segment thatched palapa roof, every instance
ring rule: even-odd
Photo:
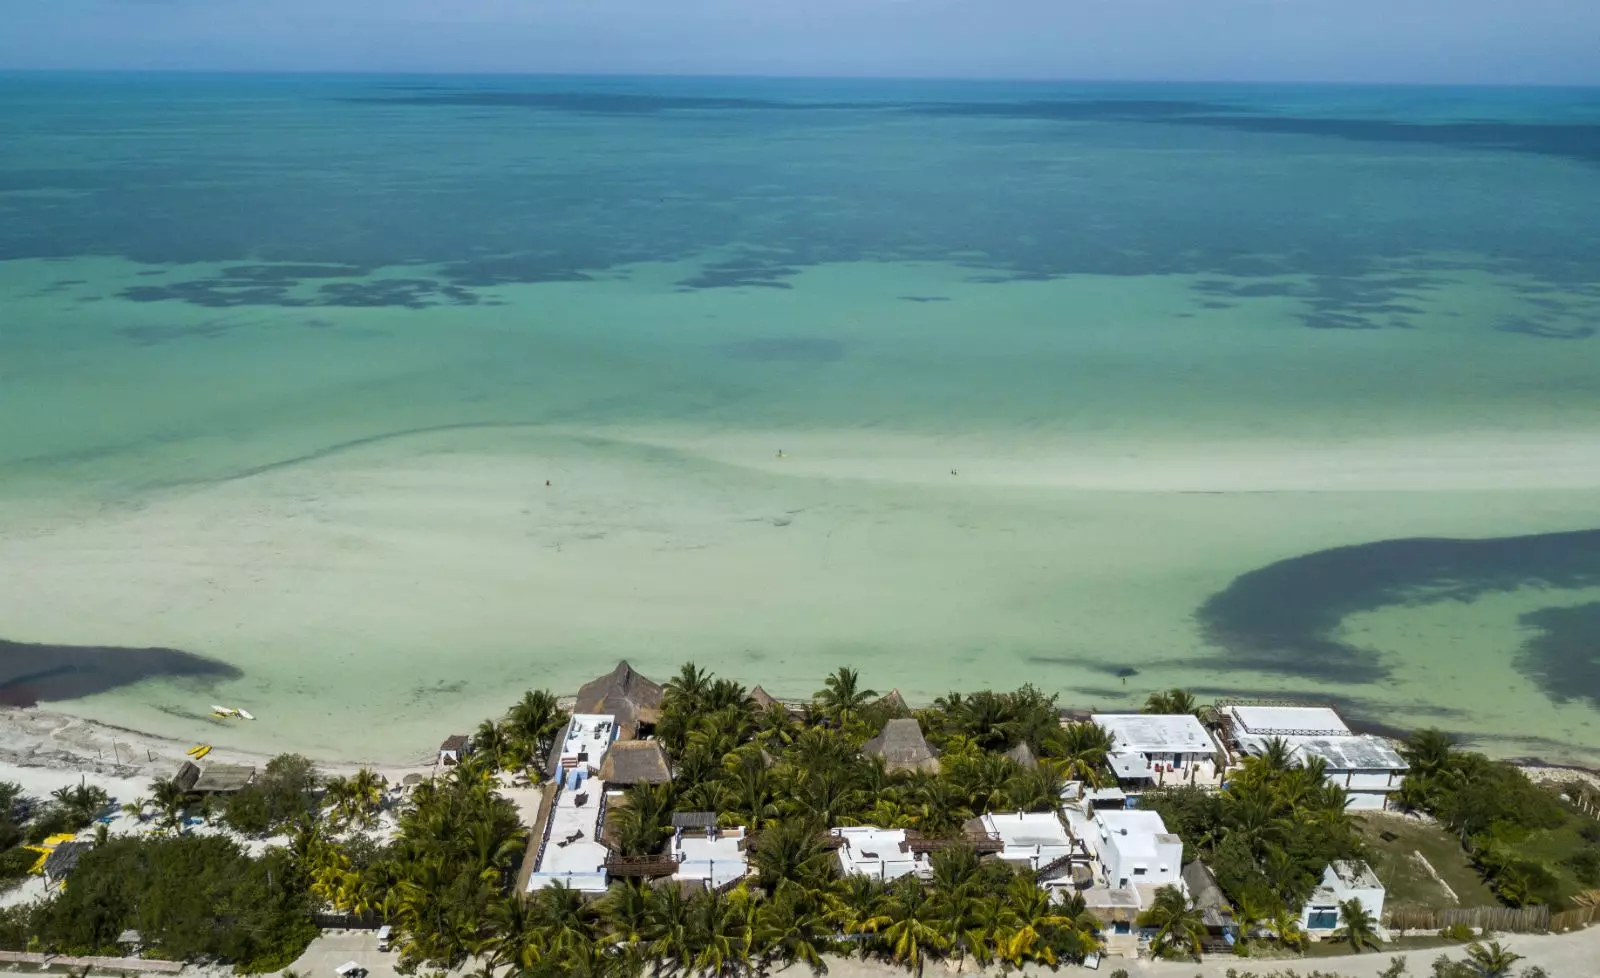
[[[922,734],[918,721],[914,719],[889,719],[881,733],[864,744],[862,750],[865,755],[882,757],[891,771],[906,770],[918,770],[930,773],[938,773],[940,766],[937,756]]]
[[[875,705],[895,714],[909,716],[910,710],[900,691],[896,688],[878,700]]]
[[[1037,767],[1037,760],[1033,752],[1027,743],[1023,741],[1013,748],[1005,752],[1005,756],[1026,769],[1033,769]]]
[[[214,764],[204,768],[190,790],[197,794],[238,792],[252,783],[256,772],[254,766],[242,765]]]
[[[184,761],[173,777],[173,781],[180,790],[186,793],[191,792],[200,776],[200,768],[192,761]]]
[[[749,696],[761,710],[765,710],[775,705],[781,706],[780,702],[769,694],[758,684],[750,690]]]
[[[611,744],[600,763],[598,777],[608,784],[629,785],[643,783],[664,783],[671,780],[672,775],[666,754],[659,741],[653,740],[638,741],[619,741]]]
[[[1196,860],[1184,866],[1181,874],[1197,908],[1201,910],[1203,923],[1209,928],[1222,928],[1230,925],[1233,921],[1231,906],[1211,871],[1203,862]]]
[[[69,841],[57,845],[46,857],[43,867],[44,875],[51,881],[59,880],[69,875],[75,870],[82,855],[93,848],[92,842]]]
[[[584,685],[577,695],[572,713],[607,715],[615,717],[618,728],[627,736],[635,736],[640,723],[654,724],[659,718],[664,691],[662,686],[635,672],[626,661],[621,661],[613,671]]]

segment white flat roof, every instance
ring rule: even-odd
[[[1054,813],[989,813],[984,815],[982,820],[988,829],[998,835],[1006,846],[1069,846],[1072,840],[1066,828]]]
[[[678,848],[683,858],[673,878],[682,879],[709,880],[712,887],[717,887],[743,876],[747,870],[746,853],[740,849],[740,838],[734,834],[708,841],[704,836],[685,833]]]
[[[1113,735],[1117,748],[1127,751],[1189,753],[1211,752],[1217,749],[1197,718],[1190,714],[1172,715],[1138,714],[1096,714],[1091,716],[1092,721]]]
[[[911,859],[912,853],[902,852],[900,847],[906,840],[906,831],[902,829],[887,829],[871,826],[834,828],[833,833],[843,839],[853,858],[860,859]]]
[[[1154,811],[1135,809],[1108,809],[1095,812],[1094,820],[1106,829],[1108,833],[1121,838],[1124,829],[1130,837],[1137,834],[1152,836],[1167,834],[1167,829],[1160,815]]]
[[[1115,751],[1107,755],[1107,761],[1117,777],[1130,779],[1153,778],[1155,774],[1144,754],[1138,751]]]
[[[581,754],[586,758],[583,763],[593,770],[598,770],[602,757],[615,735],[615,717],[611,715],[583,714],[573,714],[564,734],[559,756],[564,759],[575,758]]]
[[[1323,707],[1257,706],[1233,705],[1228,708],[1243,733],[1259,736],[1308,735],[1336,736],[1348,735],[1352,732],[1332,708]]]

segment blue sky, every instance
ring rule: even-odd
[[[911,76],[1099,79],[1600,84],[1600,0],[0,0],[0,70],[24,68],[722,74]]]

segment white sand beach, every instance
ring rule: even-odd
[[[301,752],[322,761],[422,765],[445,734],[467,731],[533,686],[570,691],[623,658],[663,680],[685,659],[786,696],[807,696],[835,665],[855,664],[869,683],[924,701],[953,688],[1034,682],[1077,706],[1134,704],[1153,686],[1344,694],[1374,705],[1393,723],[1437,723],[1476,734],[1500,752],[1582,762],[1600,754],[1600,734],[1583,699],[1554,705],[1511,659],[1521,610],[1598,599],[1600,593],[1530,589],[1499,595],[1475,621],[1472,606],[1388,608],[1357,618],[1392,670],[1382,687],[1229,670],[1196,633],[1192,612],[1238,574],[1316,549],[1396,537],[1505,535],[1589,528],[1600,465],[1595,438],[1561,434],[1301,445],[1124,446],[897,438],[864,434],[684,435],[494,427],[395,437],[216,482],[145,491],[124,505],[62,506],[0,523],[0,624],[11,641],[178,648],[240,668],[243,678],[222,682],[161,678],[50,708],[231,753]],[[213,701],[248,707],[257,722],[216,721],[206,714]],[[1111,666],[1138,666],[1132,682],[1113,679]]]

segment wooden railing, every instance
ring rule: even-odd
[[[665,853],[641,856],[610,855],[604,860],[604,867],[607,874],[614,877],[650,877],[669,876],[676,872],[680,863],[680,858],[673,854]]]

